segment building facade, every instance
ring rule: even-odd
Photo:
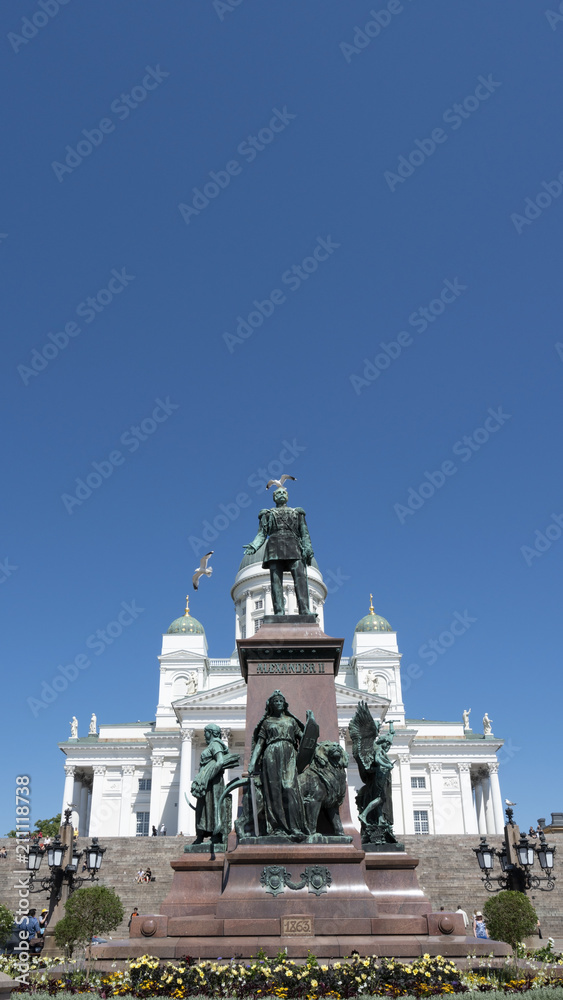
[[[240,776],[245,742],[246,685],[241,675],[236,651],[227,659],[210,659],[204,626],[189,614],[188,605],[183,616],[174,620],[162,637],[158,702],[154,721],[101,725],[85,737],[73,736],[59,745],[65,756],[65,778],[62,808],[73,807],[73,824],[83,836],[146,836],[164,826],[168,835],[195,835],[195,813],[189,789],[205,744],[203,730],[209,722],[218,725],[231,751],[241,753],[241,767],[228,772],[227,780]],[[371,603],[369,613],[357,623],[352,642],[352,656],[343,658],[335,683],[341,745],[351,753],[348,780],[351,815],[357,824],[355,789],[360,783],[347,728],[360,699],[366,701],[374,717],[395,725],[395,735],[392,747],[394,828],[396,834],[502,834],[505,824],[498,775],[498,752],[503,743],[492,734],[476,734],[462,722],[440,722],[406,718],[401,687],[400,655],[396,633],[386,619],[375,613]],[[247,638],[259,630],[264,615],[273,614],[268,571],[262,568],[262,551],[242,559],[231,593],[235,605],[235,638]],[[311,607],[324,630],[324,604],[328,591],[315,561],[308,571]],[[294,586],[284,585],[286,613],[297,614]]]

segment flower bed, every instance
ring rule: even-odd
[[[358,958],[321,965],[311,954],[303,965],[289,960],[282,951],[274,960],[261,954],[248,962],[196,962],[188,957],[175,963],[160,963],[158,959],[147,955],[129,962],[127,970],[108,974],[94,972],[88,985],[84,971],[71,967],[56,978],[45,969],[38,969],[30,978],[30,984],[21,988],[22,995],[32,993],[37,1000],[56,995],[58,1000],[66,1000],[67,995],[76,997],[88,990],[101,998],[124,997],[167,997],[179,1000],[184,998],[209,997],[261,1000],[272,997],[278,1000],[314,1000],[321,998],[344,1000],[354,997],[423,998],[461,993],[469,1000],[473,994],[487,992],[492,1000],[532,989],[536,1000],[563,1000],[562,980],[553,978],[549,969],[519,969],[515,978],[510,978],[514,970],[509,963],[499,969],[480,968],[478,972],[462,971],[451,961],[440,957],[432,958],[428,955],[407,964],[390,959]]]

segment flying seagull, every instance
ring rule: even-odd
[[[271,479],[267,484],[267,490],[272,486],[276,486],[278,488],[283,488],[284,484],[286,480],[291,480],[296,481],[296,477],[284,474],[280,478],[279,480],[275,479]]]
[[[505,804],[512,807],[517,805],[517,803],[515,803],[507,799],[505,799]]]
[[[200,562],[199,568],[196,569],[192,578],[194,589],[197,590],[199,585],[199,579],[202,575],[211,576],[213,571],[212,567],[207,567],[207,562],[209,558],[213,553],[214,549],[203,556]]]

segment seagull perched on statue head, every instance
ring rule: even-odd
[[[284,484],[286,480],[291,480],[296,481],[296,477],[289,475],[285,474],[280,477],[280,480],[274,479],[269,480],[266,488],[268,489],[272,486],[279,488],[284,488]]]
[[[213,571],[212,567],[208,567],[207,563],[209,558],[213,553],[214,550],[212,550],[204,555],[201,560],[198,568],[196,569],[192,578],[194,589],[197,590],[199,585],[199,578],[203,575],[210,577]]]
[[[512,807],[516,806],[518,804],[511,801],[506,798],[505,800],[505,804]]]

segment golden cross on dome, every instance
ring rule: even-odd
[[[189,616],[190,612],[189,611],[189,595],[186,595],[186,606],[184,614],[185,616]]]
[[[369,613],[371,614],[375,614],[373,606],[373,596],[370,592],[370,602]]]

